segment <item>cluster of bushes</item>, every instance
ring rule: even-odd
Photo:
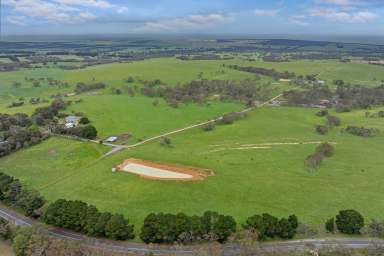
[[[22,148],[24,148],[38,143],[47,138],[48,135],[42,133],[38,128],[33,126],[33,120],[25,114],[19,113],[14,115],[0,114],[0,157],[7,155]]]
[[[201,216],[189,216],[182,213],[176,214],[165,214],[161,213],[148,215],[145,219],[141,231],[140,238],[146,243],[168,243],[168,244],[176,242],[186,244],[198,241],[214,241],[225,242],[230,235],[236,231],[236,223],[233,217],[219,214],[216,212],[207,211]]]
[[[204,103],[207,99],[216,98],[223,101],[231,100],[243,102],[246,104],[250,104],[255,101],[265,99],[270,95],[271,89],[265,86],[258,85],[253,81],[249,80],[239,81],[234,81],[216,80],[212,81],[206,80],[199,80],[197,81],[193,81],[186,84],[172,87],[168,86],[162,86],[152,87],[145,85],[142,89],[143,94],[150,97],[162,97],[172,106],[177,106],[177,103],[188,102]]]
[[[238,120],[242,119],[246,117],[246,114],[242,112],[233,112],[222,115],[222,118],[217,120],[216,123],[220,125],[226,125],[231,124]]]
[[[336,218],[332,218],[326,221],[325,226],[326,230],[333,233],[337,230],[345,234],[360,234],[361,229],[364,227],[364,218],[358,211],[350,209],[351,210],[344,210],[340,211]]]
[[[333,96],[333,94],[331,90],[330,90],[328,86],[313,85],[309,89],[303,90],[292,90],[285,92],[284,93],[284,97],[286,100],[288,105],[291,106],[301,106],[305,105],[314,104],[316,105],[322,103],[319,101],[324,100],[331,100]]]
[[[271,77],[275,79],[291,79],[296,77],[296,74],[293,72],[287,72],[289,71],[281,72],[277,71],[273,69],[269,69],[256,67],[244,67],[236,65],[231,65],[230,68],[240,71],[252,73]]]
[[[375,113],[366,112],[365,115],[366,117],[373,118],[384,118],[384,111],[379,111]]]
[[[20,149],[28,147],[39,143],[45,139],[48,138],[48,134],[43,134],[38,128],[34,127],[30,127],[26,128],[15,126],[10,129],[10,130],[0,133],[0,157],[7,155],[11,153]]]
[[[12,238],[12,230],[11,226],[9,222],[2,218],[0,218],[0,240],[8,240]]]
[[[9,105],[6,107],[10,108],[19,107],[24,105],[26,103],[23,101],[16,101],[18,102],[13,102]]]
[[[20,181],[12,177],[2,173],[0,173],[0,201],[6,204],[17,208],[22,210],[27,216],[38,217],[39,213],[36,211],[44,205],[45,201],[43,197],[37,191],[26,188]]]
[[[221,57],[220,55],[216,54],[203,54],[201,55],[192,55],[194,56],[186,55],[178,56],[177,59],[184,60],[184,61],[193,60],[226,60],[233,59],[233,57]]]
[[[24,68],[29,68],[32,66],[27,62],[14,62],[10,63],[0,63],[0,72],[15,71]]]
[[[327,125],[316,125],[315,129],[318,134],[324,135],[328,133],[330,129],[336,126],[340,126],[341,125],[341,121],[338,117],[330,115],[329,114],[327,110],[322,110],[320,111],[319,112],[315,114],[320,117],[326,117],[327,123]]]
[[[134,238],[134,226],[129,224],[129,220],[125,219],[121,214],[112,214],[108,212],[99,212],[97,208],[80,201],[69,201],[62,199],[60,199],[49,205],[44,214],[43,219],[45,223],[82,233],[90,236],[99,237],[104,237],[116,240],[125,240]]]
[[[369,128],[352,126],[348,126],[348,127],[344,129],[344,131],[353,135],[359,136],[362,137],[372,137],[377,135],[380,131],[377,129],[373,128]]]
[[[32,125],[32,121],[28,116],[28,115],[22,113],[18,113],[13,115],[5,114],[1,114],[0,112],[0,132],[2,131],[6,131],[10,129],[13,126],[27,127]]]
[[[70,128],[65,128],[65,127],[61,125],[58,125],[54,127],[53,126],[52,131],[57,134],[58,134],[74,136],[87,139],[96,139],[97,137],[98,132],[96,128],[92,125],[81,126]]]
[[[310,155],[306,158],[305,163],[306,168],[311,169],[317,169],[321,164],[325,157],[332,157],[334,153],[334,147],[329,143],[322,143],[316,148],[316,152]]]
[[[102,89],[106,88],[106,85],[104,83],[100,82],[96,83],[89,84],[81,83],[77,83],[75,90],[76,93],[81,93],[90,91],[95,90]]]
[[[60,110],[64,110],[69,104],[69,102],[66,102],[60,99],[55,99],[50,105],[45,107],[37,108],[32,116],[32,118],[37,125],[44,125],[48,124],[53,121],[56,116],[58,115]]]
[[[298,220],[296,216],[292,215],[287,218],[283,218],[279,219],[276,217],[266,213],[260,215],[255,215],[248,218],[244,227],[246,229],[251,231],[256,232],[259,240],[265,240],[269,238],[274,238],[278,237],[284,239],[292,239],[296,234],[298,226]]]

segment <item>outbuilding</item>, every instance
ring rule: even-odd
[[[118,137],[112,136],[108,138],[104,141],[109,143],[116,142],[118,139]]]

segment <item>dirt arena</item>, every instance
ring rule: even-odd
[[[126,160],[115,168],[119,171],[131,173],[142,177],[148,179],[157,180],[180,181],[190,181],[203,180],[208,177],[214,175],[213,171],[208,170],[185,166],[169,164],[164,164],[147,161],[139,159],[135,159],[131,158]]]

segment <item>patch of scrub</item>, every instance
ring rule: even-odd
[[[172,165],[166,164],[162,164],[146,161],[138,159],[128,159],[118,166],[117,165],[117,170],[130,173],[135,174],[148,179],[163,180],[182,180],[186,181],[191,180],[202,180],[208,176],[212,176],[213,172],[196,168],[181,166]]]

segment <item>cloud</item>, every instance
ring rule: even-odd
[[[261,16],[274,17],[280,12],[280,9],[256,9],[252,12],[257,16]]]
[[[14,25],[20,26],[24,26],[26,25],[25,21],[25,17],[23,16],[11,16],[7,17],[7,22]]]
[[[357,3],[359,1],[353,0],[324,0],[321,2],[325,3],[337,5],[344,6],[353,5]]]
[[[290,22],[296,25],[303,26],[307,26],[310,24],[306,21],[307,17],[306,15],[294,15],[289,18],[289,20]]]
[[[62,5],[77,6],[87,6],[101,8],[110,8],[114,6],[115,5],[113,5],[107,1],[103,0],[52,0],[55,2]]]
[[[120,10],[124,10],[122,6],[117,6],[110,3],[106,0],[3,0],[3,5],[11,7],[10,21],[12,24],[21,23],[21,18],[19,18],[19,23],[15,17],[24,17],[22,22],[25,23],[26,18],[34,19],[36,21],[45,21],[49,22],[70,24],[86,22],[94,20],[98,18],[94,13],[88,11],[83,7],[97,8],[95,9],[116,8],[116,12]]]
[[[172,31],[172,32],[185,30],[198,29],[209,27],[230,22],[234,19],[232,17],[222,14],[208,14],[206,15],[190,15],[184,18],[178,18],[146,22],[143,26],[137,29],[138,31],[161,32]]]
[[[309,15],[313,17],[321,17],[334,22],[356,23],[364,23],[369,22],[377,18],[378,17],[375,13],[368,11],[364,11],[350,12],[342,11],[332,8],[315,8],[310,10],[309,11]]]

